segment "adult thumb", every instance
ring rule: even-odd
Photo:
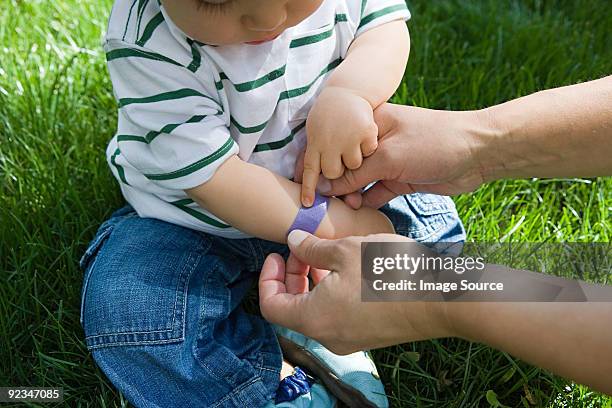
[[[354,170],[345,170],[343,174],[340,178],[329,180],[325,179],[320,181],[316,189],[322,194],[329,196],[336,196],[350,194],[368,185],[373,182],[384,178],[387,172],[385,168],[386,164],[383,159],[379,149],[371,155],[364,159],[361,166]]]
[[[289,235],[287,239],[288,245],[293,255],[303,262],[315,268],[330,270],[337,270],[338,250],[334,240],[321,239],[313,235],[301,230],[294,230]]]

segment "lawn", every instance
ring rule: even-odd
[[[0,15],[0,269],[0,385],[62,386],[68,406],[128,406],[102,375],[85,348],[79,320],[81,273],[76,262],[101,221],[123,203],[118,188],[105,163],[104,149],[116,126],[116,108],[100,45],[112,0],[2,0]],[[612,73],[612,14],[607,0],[457,1],[411,1],[412,53],[405,80],[393,101],[425,107],[463,109],[483,107],[546,88],[594,79]],[[612,399],[533,367],[508,355],[478,344],[453,339],[414,343],[374,352],[394,407],[487,407],[496,398],[505,406],[542,407],[612,407]],[[472,241],[561,242],[609,242],[612,235],[612,178],[593,179],[535,180],[497,182],[455,199]]]

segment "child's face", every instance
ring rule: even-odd
[[[297,25],[317,10],[324,0],[162,0],[165,9],[174,23],[191,38],[206,44],[217,45],[224,45],[246,43],[259,43],[272,40],[288,28]]]

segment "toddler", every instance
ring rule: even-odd
[[[81,317],[87,344],[100,368],[135,406],[313,406],[334,406],[333,394],[352,406],[387,406],[387,400],[373,364],[363,352],[340,358],[315,342],[246,313],[239,305],[257,276],[266,255],[274,251],[287,255],[285,239],[291,227],[305,228],[325,239],[396,231],[421,241],[461,241],[465,234],[450,199],[429,194],[398,197],[380,210],[365,208],[354,211],[337,198],[322,198],[314,192],[320,174],[331,179],[360,166],[363,158],[376,150],[378,133],[372,112],[394,93],[402,78],[409,53],[408,11],[403,0],[116,0],[110,18],[104,46],[118,107],[118,129],[107,150],[108,162],[128,204],[103,224],[80,262],[85,271]],[[305,148],[303,175],[294,175],[296,159]],[[304,367],[304,371],[283,363],[279,342],[290,359]],[[315,381],[308,374],[316,374],[326,387]]]

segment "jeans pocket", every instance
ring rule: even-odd
[[[454,212],[456,211],[454,203],[450,197],[431,194],[418,193],[420,194],[405,195],[404,200],[413,208],[414,212],[424,217]]]
[[[163,344],[182,341],[185,337],[185,323],[189,281],[199,262],[202,253],[207,251],[207,241],[194,231],[161,221],[132,215],[118,220],[90,256],[84,261],[87,266],[86,282],[82,300],[82,323],[85,333],[86,346],[90,349],[112,346]]]
[[[99,250],[112,231],[112,224],[107,222],[101,225],[93,239],[90,242],[85,252],[80,259],[79,264],[84,273],[81,291],[80,324],[83,325],[83,311],[84,302],[90,276],[95,262],[95,258]]]
[[[456,242],[465,240],[465,232],[456,210],[454,203],[451,198],[432,194],[413,194],[396,197],[381,209],[391,220],[398,234],[414,239],[420,242]]]

